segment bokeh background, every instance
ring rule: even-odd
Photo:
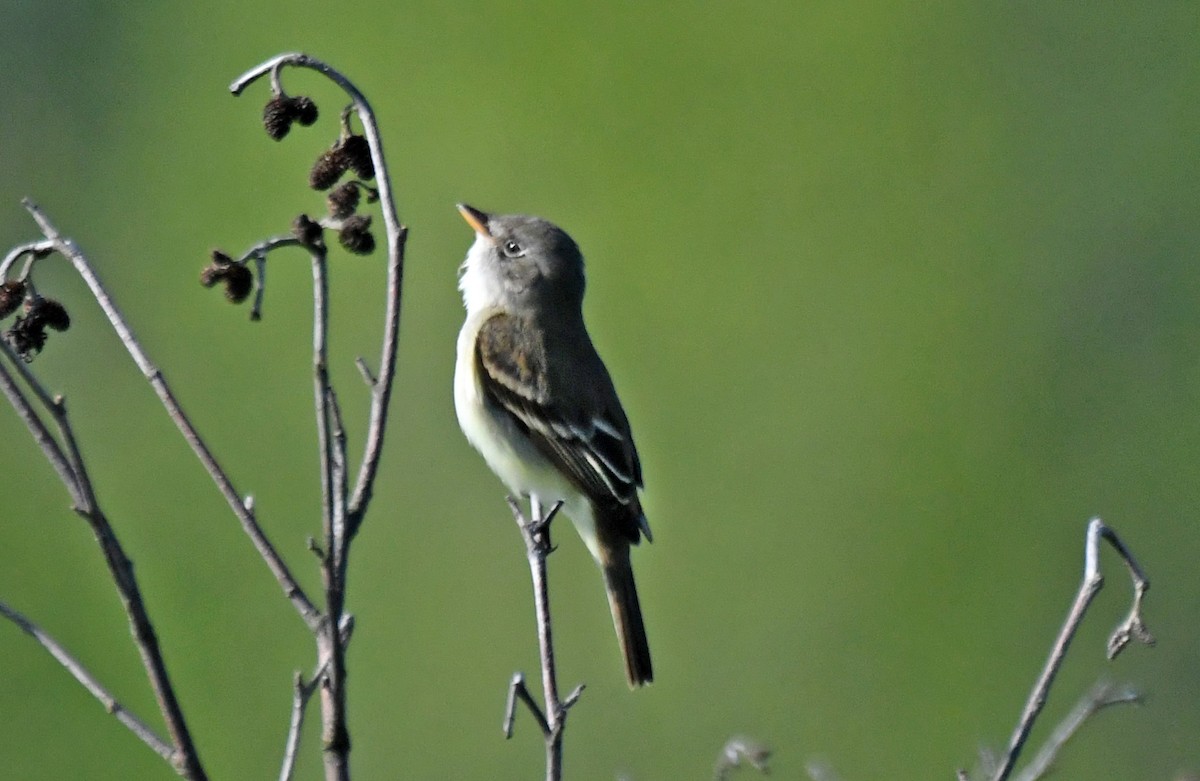
[[[513,670],[537,671],[527,567],[499,485],[457,432],[449,388],[461,313],[454,272],[472,238],[452,205],[544,214],[570,230],[589,258],[588,318],[638,434],[656,543],[635,556],[659,680],[647,691],[627,692],[597,573],[565,526],[551,568],[561,681],[589,685],[567,729],[570,778],[704,779],[728,736],[747,733],[772,745],[777,778],[803,778],[806,760],[824,759],[847,780],[946,778],[1007,737],[1079,581],[1086,520],[1099,513],[1120,531],[1153,577],[1147,616],[1160,644],[1106,663],[1102,641],[1127,608],[1127,579],[1107,552],[1108,584],[1069,658],[1035,743],[1102,674],[1143,688],[1147,705],[1103,712],[1062,756],[1058,778],[1167,779],[1200,768],[1200,272],[1200,61],[1196,3],[435,3],[102,3],[7,0],[0,9],[0,244],[37,237],[18,199],[29,194],[83,247],[241,490],[255,495],[264,525],[313,591],[319,586],[304,541],[320,527],[310,379],[309,271],[303,254],[274,257],[262,323],[196,283],[211,247],[237,252],[323,204],[305,185],[308,164],[334,136],[341,96],[313,74],[289,71],[285,86],[316,98],[323,121],[276,144],[259,127],[264,85],[235,100],[225,87],[236,74],[280,51],[305,50],[344,70],[374,101],[410,238],[399,377],[379,491],[354,553],[349,607],[359,619],[349,661],[356,778],[531,778],[541,775],[541,741],[523,713],[510,743],[499,732],[506,684]],[[67,394],[101,498],[136,564],[175,679],[212,778],[274,778],[286,727],[292,670],[312,668],[311,641],[204,474],[65,263],[40,266],[39,288],[66,301],[75,322],[34,364],[51,387]],[[137,713],[158,722],[112,586],[90,534],[14,414],[0,409],[0,596],[60,638]],[[172,778],[172,774],[25,636],[0,623],[0,777],[17,779]],[[352,358],[377,356],[383,275],[381,256],[334,258],[332,345],[335,372],[357,453],[367,404]],[[307,732],[301,778],[320,777],[315,717]]]

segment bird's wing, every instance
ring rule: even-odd
[[[554,378],[564,376],[548,365],[544,333],[530,326],[521,318],[499,313],[488,319],[478,333],[476,349],[479,372],[486,393],[499,407],[514,418],[543,454],[594,502],[604,505],[616,504],[632,506],[633,527],[627,532],[635,542],[640,528],[644,528],[636,491],[642,484],[640,464],[627,421],[605,370],[602,375],[603,385],[581,388]],[[603,370],[603,365],[588,343],[586,352],[572,351],[571,359],[592,361]]]

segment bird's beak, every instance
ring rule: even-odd
[[[491,239],[492,237],[488,228],[489,215],[466,204],[460,203],[457,207],[464,220],[481,236]]]

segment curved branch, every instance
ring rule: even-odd
[[[347,534],[351,538],[356,534],[372,494],[387,427],[387,411],[394,382],[399,330],[403,271],[407,229],[400,223],[382,146],[382,142],[374,113],[365,96],[345,76],[322,61],[302,53],[280,54],[248,70],[231,83],[230,90],[234,95],[240,95],[248,85],[269,74],[274,80],[282,68],[287,66],[308,68],[317,71],[338,85],[350,97],[370,147],[388,245],[388,272],[385,324],[377,381],[371,386],[372,401],[362,460],[347,509]]]
[[[11,267],[22,257],[28,254],[36,256],[41,253],[51,251],[56,247],[51,240],[39,240],[20,245],[11,250],[0,263],[0,279],[6,278]]]

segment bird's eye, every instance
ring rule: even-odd
[[[520,244],[511,239],[504,242],[502,248],[505,255],[510,258],[517,257],[525,253],[524,252]]]

